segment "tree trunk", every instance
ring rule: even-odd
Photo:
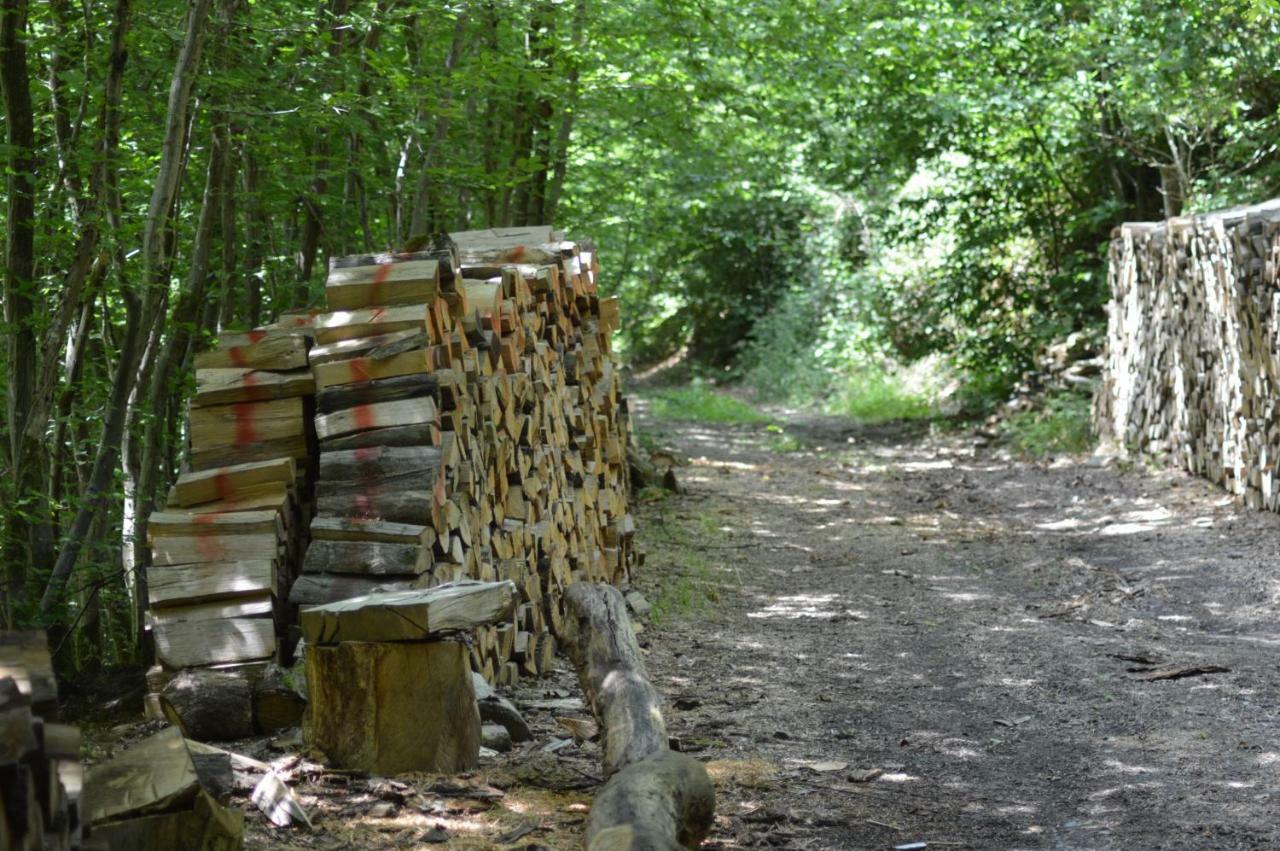
[[[259,195],[259,175],[257,161],[247,146],[242,155],[244,165],[242,185],[245,197],[245,223],[247,286],[246,322],[251,329],[262,323],[262,290],[264,282],[262,272],[266,257],[266,233],[269,226],[264,208]]]
[[[593,803],[587,830],[588,847],[594,851],[633,851],[698,847],[713,822],[715,794],[704,766],[688,756],[670,751],[658,691],[649,683],[623,597],[615,587],[578,581],[567,588],[563,597],[568,609],[564,637],[587,700],[600,724],[606,782]]]
[[[59,602],[82,549],[94,515],[100,503],[107,499],[118,460],[128,414],[128,404],[133,392],[145,344],[159,318],[158,314],[166,288],[159,274],[165,265],[163,236],[168,227],[180,178],[190,97],[198,65],[211,0],[192,0],[188,10],[184,39],[177,58],[170,88],[161,159],[143,231],[141,296],[124,292],[130,313],[115,371],[101,440],[80,509],[68,531],[39,605],[42,614],[48,616]]]
[[[165,462],[166,433],[171,421],[163,414],[170,409],[174,373],[182,368],[190,350],[192,338],[198,335],[203,325],[210,252],[215,221],[223,215],[221,194],[225,187],[228,145],[225,126],[219,126],[214,130],[208,169],[192,255],[189,262],[186,290],[173,312],[172,330],[153,366],[146,401],[154,414],[147,420],[142,440],[133,526],[134,540],[140,543],[147,540],[148,520],[155,506],[158,489],[167,483],[169,471]],[[126,564],[126,569],[132,568],[137,590],[135,601],[140,618],[145,609],[146,578],[149,560],[145,546],[134,550],[132,564]]]
[[[35,527],[15,507],[41,486],[35,464],[23,464],[30,451],[25,445],[25,432],[33,395],[33,379],[36,373],[36,340],[32,322],[36,309],[34,273],[35,257],[35,177],[36,171],[34,125],[26,51],[28,5],[26,0],[3,0],[0,4],[0,87],[3,97],[8,154],[6,187],[7,191],[5,262],[3,277],[4,315],[8,338],[7,365],[6,421],[9,438],[9,468],[14,490],[7,519],[5,601],[21,600],[27,565],[34,554],[27,538]],[[12,613],[5,611],[5,623],[12,622]]]
[[[463,11],[456,19],[450,48],[443,65],[443,75],[440,88],[442,92],[440,103],[436,106],[437,118],[434,134],[429,142],[420,171],[415,197],[410,232],[410,238],[440,230],[443,220],[438,205],[439,195],[435,192],[430,170],[435,167],[438,154],[443,148],[448,135],[450,124],[449,112],[451,100],[450,78],[461,56],[465,41],[468,16]]]
[[[553,171],[549,184],[546,190],[541,223],[553,225],[562,192],[566,175],[569,149],[576,112],[580,97],[580,67],[578,54],[584,39],[583,31],[586,23],[586,0],[579,0],[575,8],[573,46],[568,56],[569,68],[567,75],[569,90],[565,105],[561,110],[559,127],[555,145]]]

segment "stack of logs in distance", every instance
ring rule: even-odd
[[[505,683],[550,671],[563,607],[559,592],[572,580],[624,581],[632,555],[633,523],[627,511],[626,451],[628,422],[609,342],[617,323],[617,302],[597,297],[595,257],[579,245],[559,239],[550,228],[454,233],[426,252],[333,259],[326,289],[327,311],[311,320],[319,461],[311,542],[290,602],[306,607],[376,590],[427,587],[457,579],[510,579],[519,587],[522,599],[511,622],[477,631],[472,649],[472,665],[491,682]]]
[[[307,503],[315,449],[311,424],[314,384],[308,361],[309,335],[276,326],[255,331],[221,335],[214,350],[196,356],[196,390],[189,409],[187,467],[168,494],[165,508],[150,515],[148,533],[152,564],[148,576],[150,622],[160,666],[148,677],[154,695],[174,669],[210,666],[252,673],[282,654],[287,618],[285,599],[305,547],[310,508]],[[150,713],[158,712],[154,696],[148,700]]]
[[[1253,507],[1280,510],[1276,467],[1280,452],[1280,244],[1280,200],[1261,205],[1157,223],[1128,223],[1115,230],[1110,250],[1108,349],[1102,386],[1095,401],[1095,422],[1100,435],[1141,454],[1167,457],[1185,469],[1221,485]]]

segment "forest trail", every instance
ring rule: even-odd
[[[645,633],[651,674],[668,699],[670,733],[712,766],[720,792],[714,848],[874,849],[927,840],[929,849],[1280,848],[1280,721],[1273,708],[1280,681],[1274,564],[1280,517],[1239,509],[1223,492],[1180,472],[1137,469],[1085,459],[1035,464],[975,445],[972,436],[930,436],[923,427],[861,428],[839,419],[786,423],[787,451],[763,428],[657,421],[641,412],[640,431],[690,461],[676,470],[688,493],[649,500],[641,512],[647,560],[636,581],[655,604],[656,617]],[[1223,666],[1229,671],[1166,680],[1142,677],[1195,666]]]

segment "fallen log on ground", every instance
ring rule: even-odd
[[[586,833],[589,851],[649,851],[698,847],[709,831],[714,813],[714,791],[704,766],[686,755],[670,751],[661,709],[660,695],[648,680],[623,596],[615,587],[578,582],[564,591],[568,610],[565,627],[567,650],[575,665],[587,701],[600,724],[604,767],[608,780],[595,799]]]

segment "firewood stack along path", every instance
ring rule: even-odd
[[[266,661],[283,655],[287,621],[285,599],[305,549],[316,443],[310,426],[315,384],[308,363],[309,337],[282,324],[244,333],[222,334],[215,349],[196,356],[196,391],[189,409],[187,467],[170,490],[165,509],[152,514],[147,528],[152,561],[148,577],[150,620],[158,664],[149,674],[148,714],[162,715],[160,694],[174,670],[215,666],[229,673],[258,675]]]
[[[617,300],[598,296],[595,252],[544,227],[459,232],[415,252],[335,258],[330,263],[325,310],[284,315],[277,324],[245,334],[227,335],[197,365],[198,391],[190,413],[191,462],[151,524],[153,628],[163,671],[156,671],[156,690],[170,671],[186,667],[288,661],[297,638],[297,609],[376,591],[430,587],[455,579],[512,580],[521,599],[509,621],[477,631],[471,650],[471,665],[491,683],[509,683],[550,670],[563,611],[561,590],[576,579],[625,584],[634,558],[626,460],[630,424],[610,341],[619,317]]]
[[[1130,223],[1117,228],[1110,248],[1108,352],[1103,383],[1095,402],[1095,422],[1099,433],[1141,454],[1166,457],[1187,470],[1225,487],[1252,507],[1280,511],[1280,497],[1275,462],[1280,453],[1280,433],[1276,404],[1280,374],[1280,200],[1259,205],[1156,223]]]

